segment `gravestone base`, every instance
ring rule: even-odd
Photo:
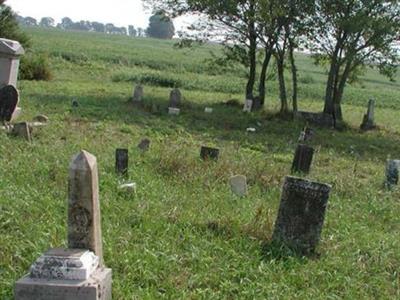
[[[32,278],[28,275],[17,281],[15,288],[15,300],[112,300],[112,273],[111,269],[103,268],[99,268],[86,280],[64,280],[36,279]]]
[[[363,131],[367,131],[376,129],[376,126],[372,120],[368,119],[368,116],[366,115],[364,115],[363,123],[360,125],[360,129]]]

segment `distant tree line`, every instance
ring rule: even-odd
[[[104,24],[99,22],[94,22],[82,20],[81,21],[75,22],[68,17],[62,18],[61,22],[57,24],[53,18],[49,17],[44,17],[39,21],[31,17],[23,17],[16,14],[16,19],[22,26],[35,26],[47,28],[57,28],[65,30],[75,30],[104,33],[108,34],[127,35],[133,37],[143,37],[147,36],[156,38],[171,39],[175,33],[174,25],[171,19],[165,15],[163,11],[159,11],[149,18],[149,26],[146,30],[142,28],[135,28],[132,24],[127,27],[118,27],[111,23]]]

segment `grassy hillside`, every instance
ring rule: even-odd
[[[400,158],[400,84],[388,82],[374,71],[369,71],[360,83],[346,90],[344,112],[350,128],[342,133],[318,128],[313,143],[317,150],[311,173],[306,177],[333,185],[318,258],[310,259],[283,256],[268,251],[264,246],[271,236],[279,202],[283,178],[289,173],[297,138],[304,123],[278,120],[273,114],[278,106],[276,81],[270,82],[266,111],[245,115],[237,108],[223,106],[221,102],[234,98],[241,100],[245,71],[239,67],[226,71],[204,62],[217,47],[183,51],[173,50],[171,42],[87,33],[29,29],[36,51],[48,53],[55,76],[51,82],[20,82],[21,104],[24,110],[21,120],[30,120],[39,113],[49,115],[50,125],[34,132],[34,142],[30,144],[0,133],[0,290],[0,299],[12,299],[13,283],[28,271],[30,264],[47,248],[66,246],[67,171],[71,156],[84,148],[98,157],[105,263],[113,269],[113,299],[363,299],[392,299],[400,296],[399,190],[387,191],[383,188],[385,162],[388,157]],[[300,108],[319,111],[322,107],[325,71],[314,66],[308,56],[299,56],[301,84]],[[145,109],[134,108],[128,102],[135,79],[145,82],[145,103],[158,103],[164,110],[154,114]],[[370,96],[377,97],[376,120],[380,127],[376,132],[360,133],[358,128]],[[170,85],[180,85],[185,98],[181,117],[171,117],[166,114]],[[114,154],[117,147],[127,147],[130,152],[129,178],[123,179],[114,175]],[[231,194],[228,184],[229,177],[236,174],[246,174],[250,185],[248,197],[239,198]],[[222,152],[219,162],[202,162],[199,158],[200,145],[219,146]],[[139,187],[136,195],[120,192],[117,185],[126,181],[135,181]],[[151,138],[150,152],[140,153],[136,146],[143,137]],[[81,104],[77,110],[70,109],[73,97]],[[205,105],[214,107],[214,114],[203,114]],[[258,128],[255,134],[245,133],[249,126]]]

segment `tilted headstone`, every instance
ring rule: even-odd
[[[305,255],[314,253],[316,247],[319,242],[324,221],[326,209],[331,188],[329,185],[293,177],[286,177],[284,182],[280,205],[276,222],[273,234],[273,241],[284,244],[291,249],[300,254]]]
[[[102,243],[100,217],[100,207],[98,183],[97,161],[95,157],[86,151],[82,151],[74,157],[70,165],[69,172],[68,213],[68,249],[55,248],[48,251],[38,258],[35,263],[31,266],[29,274],[18,281],[15,286],[15,300],[31,300],[35,299],[46,300],[64,299],[69,300],[110,300],[112,296],[112,270],[104,267],[102,249]]]
[[[247,180],[246,176],[241,175],[238,175],[231,177],[229,181],[231,189],[232,192],[236,195],[242,197],[246,195],[247,193]]]
[[[0,38],[0,88],[7,85],[11,85],[17,88],[17,81],[19,69],[20,58],[25,52],[23,48],[19,42],[2,38]]]
[[[12,85],[8,85],[3,87],[0,89],[0,121],[3,123],[10,122],[13,118],[14,120],[15,113],[19,99],[19,94],[16,88]]]
[[[204,160],[218,160],[219,156],[219,149],[208,147],[202,146],[201,148],[200,157]]]
[[[387,161],[386,172],[386,185],[388,188],[392,188],[394,185],[398,185],[400,176],[400,160],[389,160]]]
[[[150,144],[151,143],[149,139],[147,138],[144,139],[143,138],[139,144],[138,143],[138,148],[144,152],[149,150]]]
[[[32,141],[32,134],[33,128],[26,122],[22,122],[14,125],[11,133],[15,136],[21,137],[30,142]]]
[[[179,89],[175,88],[170,93],[169,107],[175,108],[179,108],[181,104],[182,100],[182,95]]]
[[[360,127],[361,129],[365,131],[374,129],[376,126],[374,119],[375,101],[374,99],[370,99],[368,105],[368,110],[366,115],[364,115],[363,121]]]
[[[244,101],[246,102],[245,103],[243,108],[243,112],[250,112],[252,111],[253,101],[254,100],[248,99]]]
[[[309,173],[311,166],[313,158],[314,153],[314,149],[311,147],[306,145],[300,144],[299,144],[296,150],[292,166],[292,173],[300,172],[303,173]]]
[[[128,173],[128,158],[129,160],[128,153],[128,149],[117,149],[116,152],[116,166],[115,164],[116,169],[116,173],[119,175],[127,175]]]
[[[144,94],[144,90],[142,85],[136,85],[134,89],[133,95],[132,99],[133,97],[133,102],[142,102],[142,99]]]

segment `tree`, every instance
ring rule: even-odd
[[[74,22],[68,17],[64,17],[63,19],[62,17],[61,23],[57,25],[62,29],[66,30],[71,29],[72,26]]]
[[[137,32],[133,25],[129,25],[128,30],[128,32],[129,36],[134,37],[138,36],[137,35]]]
[[[28,17],[23,18],[22,24],[26,26],[37,26],[38,24],[37,20],[35,18],[31,17],[28,16]]]
[[[94,30],[92,31],[104,33],[105,31],[105,25],[99,22],[92,22],[91,24],[91,28]]]
[[[54,27],[55,23],[55,20],[53,18],[49,17],[43,17],[40,22],[39,25],[42,27]]]
[[[317,63],[327,65],[329,69],[325,95],[324,113],[332,115],[334,119],[339,121],[343,119],[341,104],[346,84],[357,76],[361,70],[367,66],[376,67],[385,75],[392,79],[397,69],[396,65],[400,59],[393,44],[399,36],[400,24],[400,3],[396,0],[389,1],[375,0],[316,0],[316,11],[310,19],[309,28],[311,29],[308,36],[308,48],[315,53],[314,57]]]
[[[30,47],[30,42],[28,36],[20,30],[18,23],[14,14],[10,7],[9,7],[4,4],[0,4],[0,37],[18,41],[26,48]]]
[[[161,11],[157,11],[154,15],[150,17],[149,22],[149,26],[146,31],[147,35],[150,37],[164,39],[172,39],[175,33],[175,30],[174,25],[170,17],[167,16],[164,11],[160,10]]]

